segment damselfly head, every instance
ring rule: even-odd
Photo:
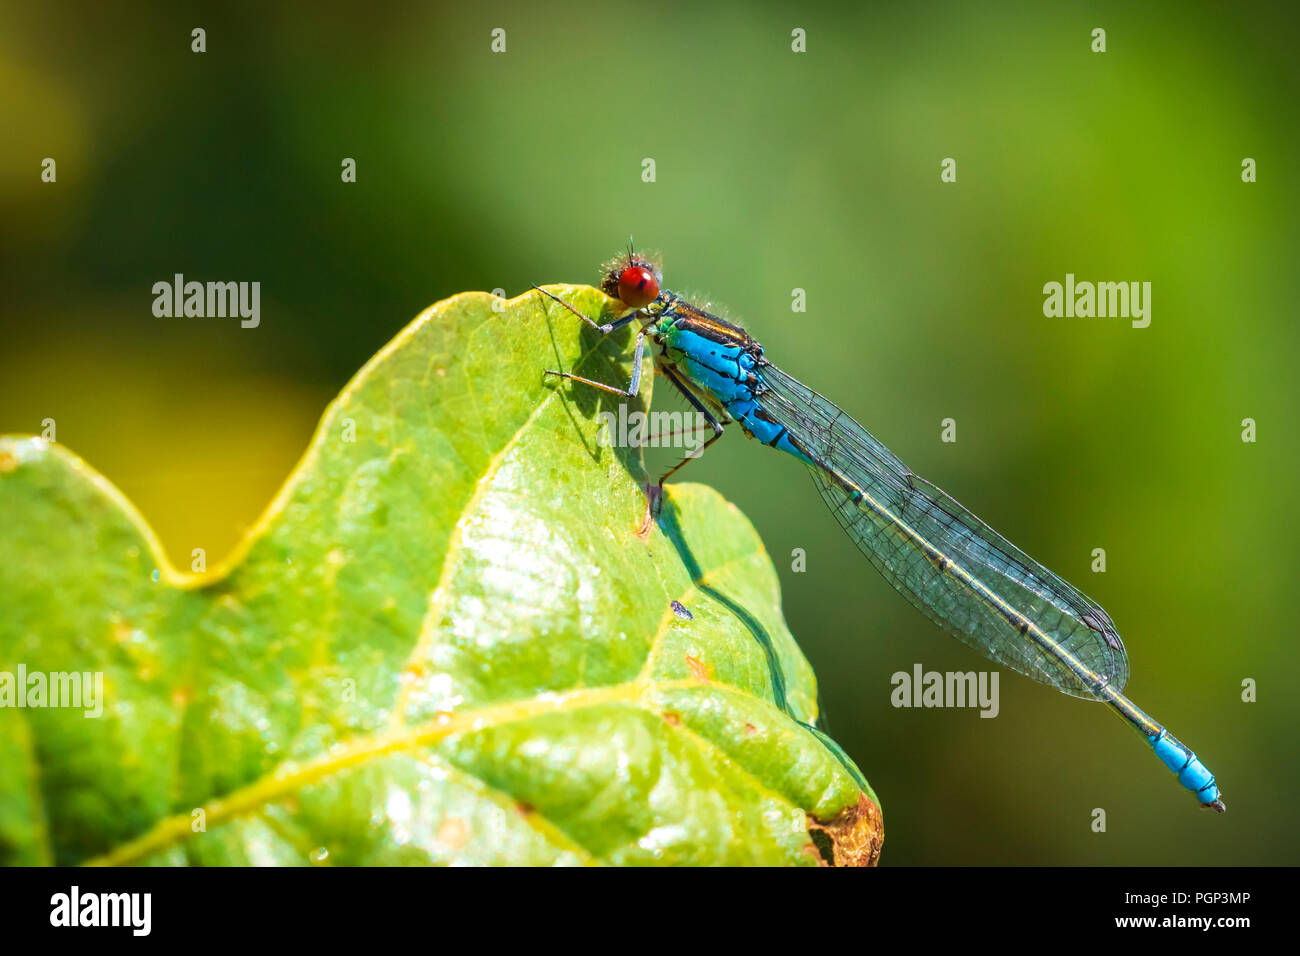
[[[659,295],[662,278],[661,264],[657,256],[634,252],[630,245],[627,250],[616,256],[604,265],[601,288],[608,295],[618,299],[629,308],[640,309],[654,301]]]

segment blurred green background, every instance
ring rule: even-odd
[[[1229,813],[1201,812],[1128,730],[1105,711],[1004,672],[998,720],[967,710],[894,710],[889,676],[897,670],[987,670],[986,663],[929,624],[881,581],[832,521],[801,467],[733,433],[686,473],[731,497],[756,523],[782,576],[787,620],[818,671],[831,732],[861,766],[885,803],[885,863],[1294,863],[1297,857],[1295,631],[1297,290],[1300,63],[1292,12],[1271,4],[903,5],[896,7],[589,3],[400,6],[330,3],[278,8],[44,6],[0,9],[0,275],[3,279],[0,432],[37,432],[54,417],[60,440],[108,476],[141,508],[181,567],[194,546],[220,556],[256,518],[300,455],[325,405],[350,376],[425,305],[462,290],[596,279],[595,266],[628,238],[664,251],[669,288],[706,291],[764,342],[770,357],[846,408],[904,459],[1108,608],[1130,648],[1132,697],[1200,753],[1219,776]],[[234,319],[155,319],[150,286],[174,275],[262,282],[262,326],[245,331]],[[1044,317],[1042,285],[1070,272],[1080,279],[1152,281],[1152,323]],[[340,183],[342,157],[357,159],[358,182]],[[207,29],[207,53],[189,52],[193,27]],[[957,183],[940,183],[942,158],[957,159]],[[39,182],[45,156],[57,159],[57,184]],[[1258,183],[1241,182],[1242,158],[1258,161]],[[791,313],[792,288],[807,289],[807,313]],[[1258,421],[1258,443],[1240,441],[1244,417]],[[1107,833],[1091,832],[1092,808],[1108,811]],[[940,442],[940,421],[957,420],[957,442]],[[494,27],[506,29],[507,53],[489,51]],[[1090,52],[1094,27],[1107,30],[1107,53]],[[807,30],[807,53],[791,53],[793,28]],[[1242,680],[1258,681],[1258,703],[1242,703]],[[1096,547],[1107,549],[1107,573],[1089,570]],[[791,572],[793,548],[807,550],[807,572]],[[656,160],[657,182],[641,182],[642,158]]]

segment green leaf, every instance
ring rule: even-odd
[[[69,707],[0,707],[0,862],[73,864],[760,863],[875,862],[881,833],[876,797],[836,746],[814,730],[815,678],[782,620],[776,574],[754,530],[733,505],[702,485],[672,485],[659,522],[641,537],[643,467],[632,451],[604,446],[595,413],[623,399],[542,375],[557,367],[610,383],[628,381],[627,333],[602,336],[536,293],[508,301],[468,292],[428,308],[358,374],[329,407],[302,461],[239,549],[207,574],[173,570],[144,520],[104,478],[59,445],[24,437],[0,438],[0,692],[21,693],[16,674],[102,673],[101,715]],[[613,302],[587,286],[551,287],[588,315],[608,315]]]

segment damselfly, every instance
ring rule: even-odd
[[[742,329],[661,288],[662,274],[658,261],[629,250],[606,265],[601,289],[630,310],[612,323],[598,323],[548,292],[540,291],[605,334],[638,322],[630,384],[624,388],[549,369],[548,373],[631,398],[637,394],[647,338],[653,342],[655,367],[704,418],[713,433],[696,455],[684,458],[648,489],[652,513],[665,480],[719,437],[727,424],[737,423],[747,436],[790,454],[808,466],[824,502],[860,550],[893,587],[940,627],[989,659],[1072,696],[1105,702],[1140,734],[1203,807],[1225,810],[1213,776],[1196,755],[1121,693],[1129,674],[1124,645],[1106,611],[1071,585],[1029,557],[937,487],[913,473],[894,454],[840,408],[767,361],[761,346]]]

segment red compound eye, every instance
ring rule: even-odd
[[[659,293],[659,283],[653,272],[644,266],[629,266],[620,273],[618,281],[618,292],[620,300],[630,308],[640,309],[654,301]]]

